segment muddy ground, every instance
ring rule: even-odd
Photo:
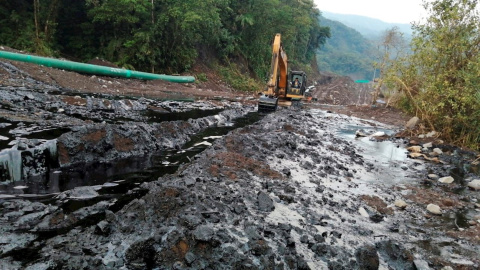
[[[301,109],[288,108],[266,115],[258,115],[254,106],[255,96],[236,93],[217,81],[213,90],[204,84],[179,85],[163,82],[149,82],[84,75],[0,60],[2,162],[0,196],[0,269],[478,269],[480,265],[480,194],[466,185],[479,177],[474,153],[442,144],[435,134],[424,134],[416,154],[405,149],[415,144],[410,138],[394,136],[410,118],[390,108],[363,106],[357,101],[338,106],[314,102]],[[321,97],[323,87],[333,88],[320,83],[313,94]],[[426,209],[431,203],[440,206],[439,213]],[[195,102],[182,102],[187,98],[193,98]]]

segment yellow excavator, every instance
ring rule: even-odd
[[[265,91],[262,92],[258,103],[258,112],[272,112],[276,110],[278,106],[291,106],[292,103],[299,102],[302,98],[303,100],[306,87],[306,81],[307,81],[305,72],[301,71],[288,71],[288,62],[287,55],[285,52],[281,43],[281,34],[276,34],[272,47],[272,58],[270,76]]]

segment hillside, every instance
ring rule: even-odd
[[[326,42],[324,46],[317,52],[317,60],[320,70],[333,72],[342,75],[351,77],[353,79],[373,79],[373,64],[375,52],[375,48],[372,41],[365,38],[362,34],[340,22],[328,19],[320,15],[319,20],[321,25],[326,26],[330,28],[331,36]]]
[[[324,11],[326,12],[322,12],[323,17],[332,20],[340,22],[345,25],[356,30],[368,39],[376,41],[381,35],[385,30],[390,29],[397,26],[400,32],[404,33],[406,38],[410,39],[412,35],[411,24],[388,23],[380,20],[368,17],[358,15],[333,13]]]

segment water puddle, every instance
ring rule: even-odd
[[[160,112],[152,110],[148,110],[142,114],[148,119],[147,122],[150,123],[154,123],[168,121],[176,121],[181,120],[186,121],[190,119],[197,119],[210,116],[216,115],[224,109],[204,110],[198,109],[195,109],[184,112],[180,112],[172,113],[168,111],[164,112]]]
[[[419,170],[423,168],[421,163],[415,163],[416,167],[410,167],[406,161],[408,152],[402,142],[395,142],[388,140],[378,140],[368,134],[372,134],[380,132],[388,136],[394,135],[395,131],[387,129],[364,125],[347,125],[339,130],[338,133],[341,137],[353,143],[356,147],[360,147],[362,149],[362,155],[365,160],[374,164],[376,169],[381,170],[381,178],[377,178],[373,172],[373,177],[365,176],[361,179],[370,182],[381,182],[388,185],[394,185],[408,182],[408,175],[412,170]],[[360,130],[368,136],[357,137],[356,133]]]
[[[10,195],[22,197],[26,197],[27,194],[34,199],[37,196],[43,198],[48,194],[52,195],[81,186],[94,186],[98,187],[100,193],[124,193],[136,187],[142,183],[155,180],[166,174],[174,174],[180,165],[190,162],[195,155],[203,151],[217,139],[222,137],[230,131],[254,123],[261,118],[256,112],[251,112],[244,117],[238,118],[233,122],[220,126],[209,128],[202,132],[191,137],[190,141],[184,145],[183,149],[157,152],[149,156],[124,159],[109,163],[81,164],[71,168],[61,169],[56,169],[52,168],[45,174],[30,177],[25,180],[11,182],[6,184],[0,185],[0,195],[6,198]]]
[[[354,141],[356,145],[358,145],[366,150],[365,154],[379,158],[388,161],[403,161],[407,159],[407,150],[402,145],[398,144],[392,142],[387,140],[383,141],[379,141],[374,138],[369,136],[363,137],[356,137],[356,131],[363,130],[367,134],[373,134],[378,132],[382,132],[389,136],[393,135],[395,132],[392,130],[368,126],[358,125],[349,125],[339,130],[340,136],[350,141]]]

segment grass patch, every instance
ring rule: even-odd
[[[207,82],[208,80],[207,75],[204,73],[200,73],[196,75],[196,79],[201,82]]]
[[[233,63],[229,63],[228,66],[220,66],[218,69],[223,79],[228,85],[237,90],[247,92],[257,92],[262,89],[262,84],[252,78],[247,74],[243,74],[240,70],[237,65]]]

